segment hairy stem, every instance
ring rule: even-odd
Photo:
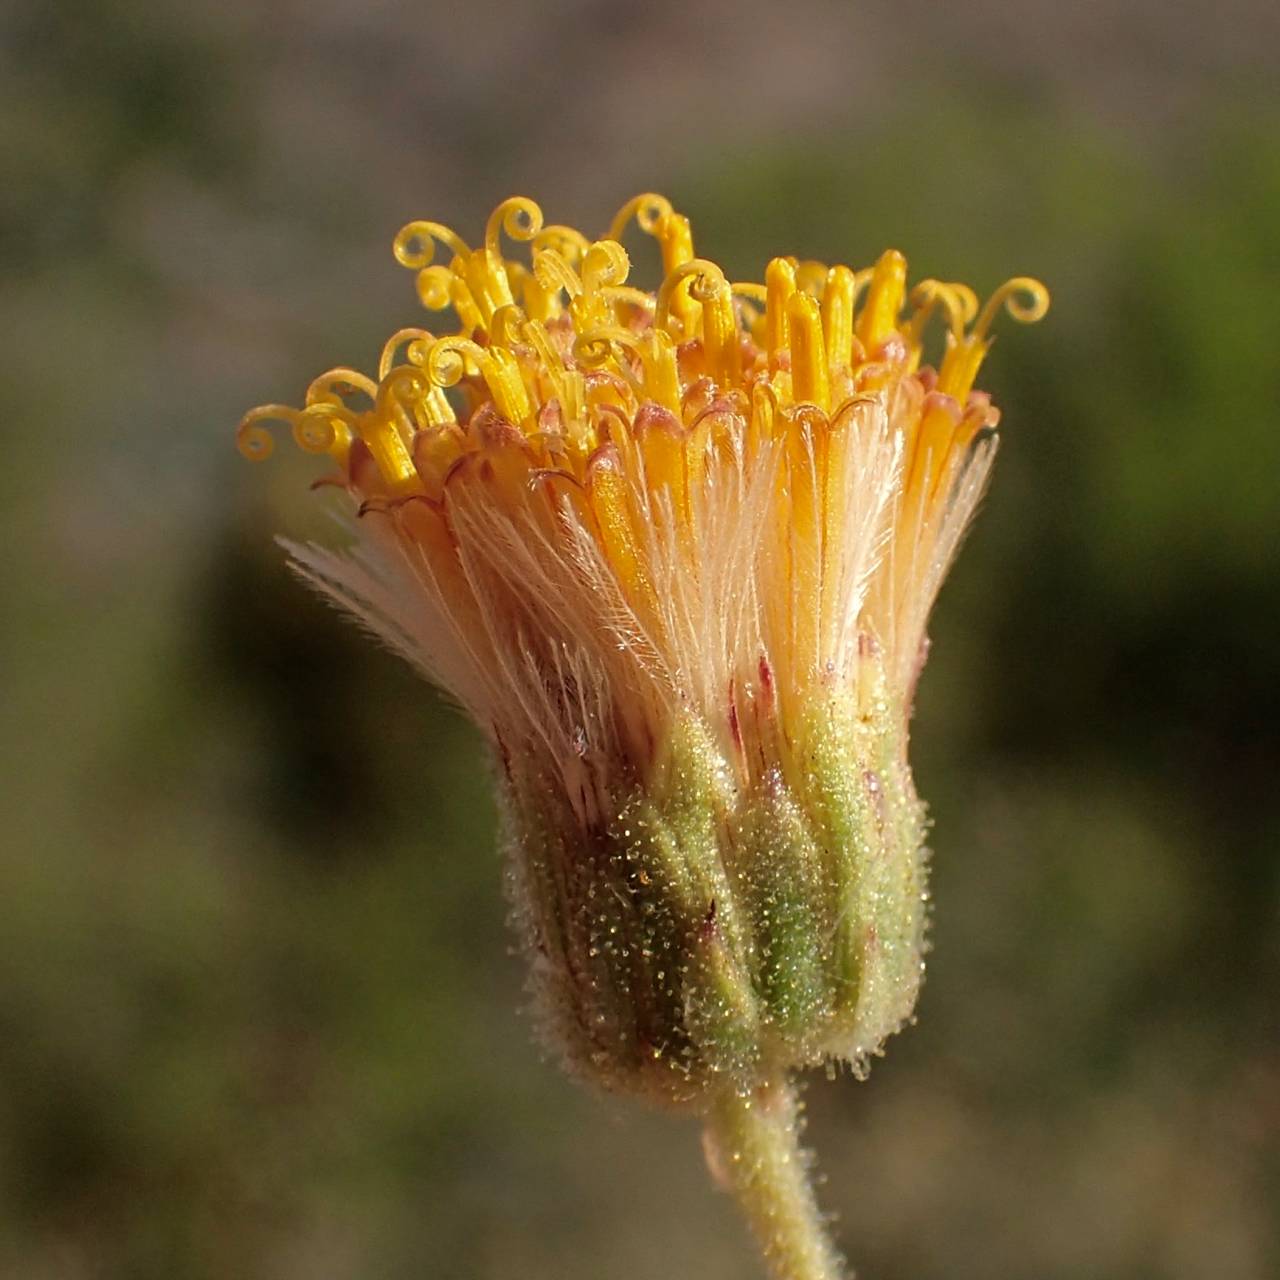
[[[714,1103],[707,1115],[706,1150],[713,1176],[735,1194],[775,1280],[843,1280],[848,1275],[843,1261],[830,1240],[809,1181],[809,1156],[799,1145],[799,1108],[794,1088],[783,1078],[744,1094],[727,1092]]]

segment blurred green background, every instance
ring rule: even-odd
[[[935,818],[935,948],[919,1017],[866,1082],[813,1080],[806,1097],[841,1242],[871,1280],[989,1277],[1263,1280],[1280,1274],[1280,407],[1280,9],[1267,1],[926,4],[923,0],[501,5],[340,0],[271,4],[30,1],[0,8],[0,385],[5,395],[0,628],[0,1275],[18,1280],[398,1277],[655,1280],[756,1275],[733,1205],[709,1188],[692,1124],[577,1091],[533,1048],[502,904],[486,767],[476,735],[407,672],[291,581],[272,534],[326,535],[308,461],[287,450],[257,469],[234,453],[231,430],[249,404],[297,400],[310,376],[335,363],[373,365],[383,336],[417,315],[410,278],[391,261],[389,238],[410,217],[434,217],[472,232],[501,196],[527,191],[556,219],[600,229],[627,195],[654,187],[692,215],[699,246],[745,276],[776,251],[863,263],[894,243],[922,274],[992,285],[1026,271],[1054,287],[1054,312],[1033,331],[1006,325],[983,378],[1005,409],[1005,441],[991,498],[937,612],[914,732],[918,782]]]

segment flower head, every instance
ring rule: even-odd
[[[1045,313],[1048,294],[1036,280],[1011,279],[982,305],[967,286],[927,279],[908,291],[905,258],[891,249],[862,271],[781,257],[768,262],[763,283],[734,281],[695,253],[689,221],[650,193],[628,202],[600,241],[545,222],[533,201],[513,197],[493,211],[478,249],[437,223],[411,222],[394,242],[426,308],[456,316],[454,333],[402,328],[386,343],[376,379],[340,367],[313,381],[302,409],[266,405],[242,420],[238,444],[252,458],[271,452],[270,419],[287,421],[300,447],[329,457],[359,516],[354,551],[293,547],[296,568],[450,692],[486,733],[500,762],[510,817],[512,894],[550,1037],[577,1071],[603,1083],[681,1102],[782,1066],[834,1058],[862,1061],[910,1013],[919,979],[924,909],[922,818],[906,762],[906,726],[930,608],[989,474],[999,413],[974,385],[1000,308],[1027,322]],[[659,242],[664,276],[656,293],[634,287],[622,239],[634,223]],[[938,318],[946,335],[937,369],[923,362],[928,325]],[[503,238],[529,245],[525,263],[508,259]]]

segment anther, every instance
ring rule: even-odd
[[[774,258],[768,264],[765,274],[767,294],[766,309],[766,349],[771,358],[790,345],[788,307],[789,300],[796,291],[795,266],[786,258]]]
[[[880,346],[896,329],[898,316],[904,300],[907,264],[904,256],[896,250],[891,249],[882,254],[874,269],[866,301],[857,319],[855,332],[869,356],[873,356]]]
[[[818,303],[807,293],[797,292],[789,300],[788,307],[793,395],[796,402],[809,402],[824,410],[829,409],[829,381],[825,346]]]
[[[853,329],[853,309],[856,286],[855,274],[847,266],[836,265],[828,272],[821,305],[822,325],[830,375],[834,377],[836,370],[850,364],[852,355]]]

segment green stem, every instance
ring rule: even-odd
[[[840,1280],[847,1275],[844,1262],[830,1241],[809,1182],[809,1156],[799,1145],[798,1101],[793,1087],[784,1078],[745,1094],[725,1093],[713,1105],[707,1115],[708,1160],[714,1176],[734,1192],[775,1280]]]

